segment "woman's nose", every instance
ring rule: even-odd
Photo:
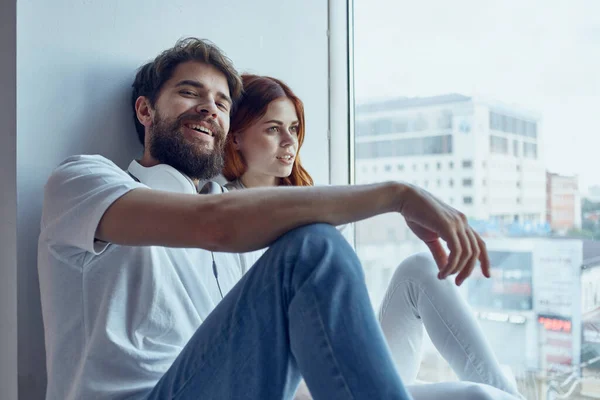
[[[281,142],[281,146],[284,147],[288,147],[293,145],[297,142],[297,138],[296,137],[289,129],[285,129],[287,130],[283,131]]]

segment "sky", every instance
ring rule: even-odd
[[[590,185],[600,185],[600,0],[454,0],[450,2],[442,0],[354,0],[354,57],[355,93],[357,102],[402,96],[425,96],[452,93],[482,96],[537,112],[542,120],[544,161],[549,172],[579,176],[581,190],[585,193]]]

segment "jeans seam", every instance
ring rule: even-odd
[[[355,398],[352,393],[339,367],[338,363],[336,359],[329,339],[326,333],[322,317],[320,313],[317,305],[318,303],[313,293],[311,297],[315,306],[317,313],[318,321],[320,325],[322,334],[334,364],[338,374],[341,378],[345,388],[349,395],[351,399]]]
[[[459,345],[460,348],[466,356],[469,362],[474,369],[477,373],[482,381],[486,381],[479,368],[473,361],[472,357],[470,355],[465,349],[462,344],[453,331],[446,323],[430,298],[426,291],[422,288],[421,284],[410,279],[406,279],[396,283],[390,293],[390,299],[394,295],[399,286],[404,283],[409,283],[415,285],[419,291],[421,291],[431,305],[433,309],[439,317],[440,321],[444,324],[452,336]],[[388,305],[387,302],[384,309],[382,309],[382,318],[387,313]]]

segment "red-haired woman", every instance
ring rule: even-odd
[[[304,108],[302,102],[285,83],[274,78],[252,75],[242,75],[245,94],[232,117],[230,131],[225,150],[225,166],[222,174],[230,183],[227,187],[242,188],[285,185],[290,186],[313,186],[313,180],[301,164],[298,152],[303,144],[305,133]]]
[[[437,264],[429,254],[418,254],[405,259],[395,272],[379,312],[380,323],[402,379],[415,400],[447,398],[478,399],[510,399],[521,398],[514,383],[505,376],[470,309],[450,280],[439,280]],[[231,126],[226,145],[224,175],[229,182],[226,186],[229,190],[286,185],[291,186],[313,186],[313,180],[301,164],[299,153],[305,137],[305,120],[303,103],[286,84],[277,79],[265,76],[243,75],[244,93],[232,117]],[[434,344],[461,380],[470,382],[449,382],[434,384],[414,385],[420,364],[424,326]],[[241,255],[242,268],[247,269],[262,255],[264,250]],[[302,385],[299,393],[306,390]]]

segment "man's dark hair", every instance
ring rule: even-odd
[[[173,76],[174,71],[179,64],[190,61],[199,61],[213,66],[223,73],[227,80],[232,100],[234,105],[241,95],[243,88],[241,78],[230,59],[215,45],[207,40],[191,37],[181,39],[171,48],[164,51],[152,61],[146,64],[139,69],[134,80],[131,102],[136,130],[140,141],[144,146],[145,128],[138,120],[135,108],[135,104],[138,97],[143,96],[147,97],[152,107],[154,107],[162,86]]]

